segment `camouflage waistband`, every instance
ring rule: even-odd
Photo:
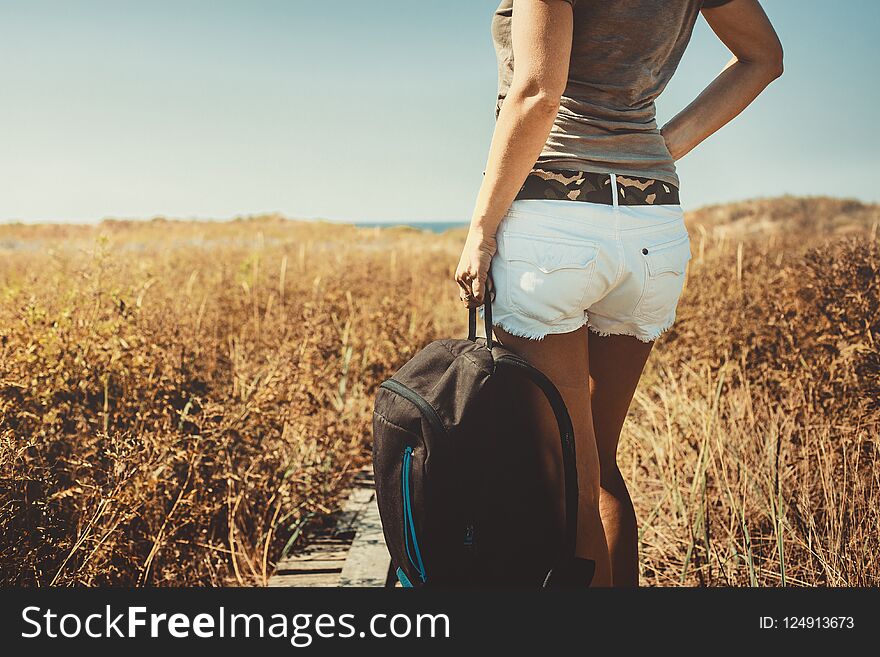
[[[531,172],[517,195],[515,200],[569,200],[608,204],[613,204],[610,174],[604,173],[534,168]],[[680,204],[678,188],[669,183],[654,179],[618,175],[616,176],[618,191],[618,205],[629,205]]]

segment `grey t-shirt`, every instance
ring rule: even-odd
[[[557,117],[537,164],[582,171],[607,172],[658,179],[679,186],[675,165],[655,120],[655,100],[664,89],[677,67],[690,38],[701,8],[726,4],[729,0],[568,0],[573,5],[574,19],[573,40],[568,81]],[[511,83],[514,65],[510,31],[514,0],[502,0],[493,17],[492,32],[499,68],[497,116]]]

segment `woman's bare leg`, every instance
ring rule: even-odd
[[[639,580],[638,538],[636,517],[626,485],[617,464],[616,454],[620,435],[630,404],[653,344],[642,342],[633,337],[619,335],[602,337],[590,332],[589,343],[591,407],[600,465],[601,481],[599,508],[609,549],[614,586],[637,587]]]
[[[590,366],[586,327],[570,333],[548,335],[541,340],[532,340],[512,335],[496,326],[494,332],[502,345],[521,356],[544,373],[558,388],[569,411],[574,428],[578,469],[579,503],[577,551],[579,557],[595,560],[596,566],[592,586],[610,586],[612,582],[608,548],[599,512],[599,459],[593,427],[590,399],[589,376]],[[541,424],[552,425],[555,436],[555,420],[550,412],[546,418],[542,418]]]

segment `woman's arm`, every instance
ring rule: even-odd
[[[714,32],[733,54],[733,58],[722,71],[696,99],[662,127],[661,132],[674,159],[679,159],[745,109],[771,81],[779,77],[783,71],[783,51],[775,30],[757,0],[733,0],[725,5],[703,10],[703,15]]]
[[[571,5],[567,0],[517,0],[511,27],[513,54],[515,64],[512,82],[496,122],[484,177],[475,205],[468,235],[455,277],[462,290],[462,299],[468,307],[482,305],[489,264],[496,248],[495,235],[498,226],[542,151],[559,109],[560,98],[566,87],[572,39],[573,21]]]

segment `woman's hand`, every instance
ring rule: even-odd
[[[460,299],[467,308],[478,307],[483,304],[487,286],[487,282],[491,260],[497,249],[497,243],[494,235],[488,236],[472,227],[468,234],[455,275],[455,279],[460,288]]]

